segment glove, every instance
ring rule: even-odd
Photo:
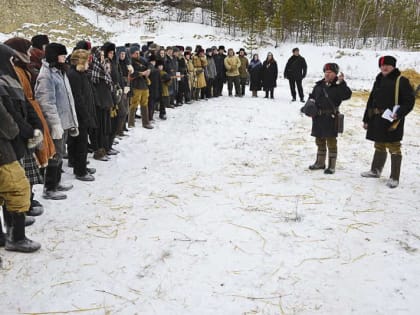
[[[79,135],[79,131],[77,127],[73,127],[69,129],[69,135],[72,137],[77,137]]]
[[[124,88],[124,94],[128,94],[130,92],[130,88],[131,87],[127,86],[125,87]]]
[[[28,143],[27,144],[28,149],[32,149],[37,147],[38,145],[42,143],[43,139],[43,134],[41,130],[37,129],[34,130],[33,138],[28,139]]]
[[[64,131],[60,124],[55,125],[51,126],[50,131],[50,132],[52,139],[57,140],[62,139],[62,137],[64,133]]]

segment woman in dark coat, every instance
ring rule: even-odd
[[[104,161],[108,161],[109,159],[106,153],[105,147],[107,146],[109,136],[111,133],[111,124],[110,109],[114,106],[111,92],[113,88],[113,82],[109,73],[105,70],[104,61],[104,52],[98,49],[93,49],[93,59],[88,71],[93,87],[96,108],[96,112],[98,127],[95,131],[95,135],[92,138],[92,145],[95,152],[94,155],[94,159]]]
[[[250,90],[252,91],[252,95],[253,97],[257,97],[257,93],[260,89],[261,91],[262,83],[262,64],[259,58],[258,54],[254,54],[254,55],[248,67],[248,71],[250,75]]]
[[[263,64],[262,71],[262,78],[263,88],[266,93],[265,98],[268,98],[270,92],[270,98],[273,99],[274,97],[274,88],[277,86],[276,83],[278,75],[278,70],[277,63],[273,57],[273,53],[269,52],[266,59]]]
[[[351,98],[352,92],[344,80],[344,76],[341,72],[338,77],[339,66],[334,63],[327,63],[323,69],[325,78],[317,82],[312,92],[309,96],[310,100],[314,101],[319,112],[312,118],[312,131],[311,135],[316,138],[316,144],[318,149],[316,162],[308,167],[311,170],[324,169],[324,174],[333,174],[335,171],[337,152],[337,134],[335,118],[339,111],[338,110],[342,101]],[[328,168],[325,170],[325,163],[327,149],[328,147]]]
[[[75,103],[76,112],[79,124],[79,136],[69,138],[68,145],[69,160],[72,159],[74,168],[73,171],[77,179],[84,181],[92,181],[95,179],[92,175],[95,171],[95,169],[86,167],[87,162],[88,140],[88,128],[96,129],[96,115],[93,92],[92,86],[86,71],[88,67],[89,51],[81,49],[76,49],[72,54],[70,58],[71,66],[68,72],[68,76],[70,83]]]

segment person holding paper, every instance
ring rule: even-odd
[[[415,100],[414,92],[407,78],[403,77],[396,65],[397,60],[392,56],[383,56],[379,58],[379,64],[380,72],[377,76],[375,81],[367,103],[363,119],[363,126],[367,131],[366,138],[374,142],[375,151],[370,171],[361,173],[361,177],[379,178],[386,161],[388,149],[391,156],[391,173],[390,178],[387,182],[387,186],[391,188],[397,187],[399,183],[400,172],[402,156],[401,153],[401,142],[404,132],[404,125],[405,117],[413,108]]]

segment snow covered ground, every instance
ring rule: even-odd
[[[139,123],[116,148],[122,152],[107,163],[91,159],[91,166],[97,168],[96,181],[92,183],[75,181],[68,168],[63,178],[75,185],[65,201],[45,201],[40,198],[42,187],[36,187],[36,194],[47,210],[27,232],[28,236],[42,243],[43,247],[38,253],[27,255],[7,252],[0,248],[3,265],[0,271],[0,314],[156,314],[160,315],[255,314],[326,314],[417,314],[419,309],[420,247],[420,188],[419,133],[420,119],[418,109],[407,117],[400,186],[393,191],[384,186],[391,167],[388,160],[382,179],[364,179],[358,174],[369,168],[373,152],[373,144],[365,140],[361,122],[365,102],[354,98],[342,104],[345,117],[345,133],[339,137],[337,171],[335,175],[324,175],[322,171],[311,172],[306,168],[314,161],[316,148],[310,133],[311,120],[299,114],[300,103],[291,103],[287,81],[279,78],[274,100],[251,98],[248,90],[245,98],[230,98],[226,96],[168,110],[168,121],[157,121],[153,130],[142,129]],[[343,57],[335,59],[337,48],[299,45],[309,65],[308,77],[305,81],[305,94],[309,93],[314,81],[320,78],[323,63],[334,60],[341,65],[352,88],[370,88],[377,71],[377,57],[384,52],[347,50]],[[181,24],[167,23],[155,35],[155,41],[164,45],[182,44],[223,45],[239,49],[244,43],[225,36],[197,39],[193,34],[217,34],[215,30],[201,25],[191,25],[194,31]],[[262,48],[261,55],[272,49],[279,62],[280,74],[294,44],[285,44],[278,48]],[[399,59],[399,64],[420,70],[416,53],[390,52]],[[137,40],[138,29],[131,29],[113,39],[119,44]]]
[[[320,171],[311,172],[306,168],[314,160],[315,146],[310,133],[310,119],[299,114],[300,104],[290,103],[285,81],[280,81],[275,100],[224,97],[168,110],[168,121],[156,121],[155,129],[150,131],[137,126],[116,148],[122,153],[108,162],[90,161],[98,170],[94,184],[74,181],[68,170],[65,178],[76,186],[65,201],[43,201],[46,211],[28,231],[28,235],[44,245],[40,252],[29,255],[1,251],[3,262],[0,291],[1,314],[32,314],[75,311],[89,314],[416,314],[420,306],[418,298],[420,269],[419,260],[420,236],[419,198],[420,184],[418,176],[420,170],[418,137],[419,115],[413,112],[407,120],[401,183],[397,189],[391,190],[384,185],[389,172],[389,161],[380,180],[362,179],[358,173],[369,168],[373,144],[366,141],[360,123],[363,110],[363,103],[353,99],[341,105],[346,117],[346,131],[339,139],[339,154],[336,174],[329,176]]]

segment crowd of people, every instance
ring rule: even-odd
[[[93,47],[89,41],[83,40],[77,43],[69,55],[65,45],[49,42],[48,35],[36,35],[30,41],[24,38],[14,37],[0,44],[0,142],[0,204],[3,209],[3,217],[6,229],[4,234],[0,221],[0,245],[11,251],[33,252],[41,248],[40,244],[26,237],[25,226],[32,224],[35,216],[41,215],[44,210],[42,204],[34,198],[33,185],[43,184],[43,199],[60,200],[67,198],[65,192],[73,188],[71,184],[62,184],[63,161],[66,157],[77,181],[94,181],[95,168],[88,167],[88,152],[93,153],[93,159],[106,162],[119,153],[113,146],[125,137],[128,130],[135,127],[137,117],[141,119],[142,128],[153,129],[156,111],[160,120],[167,120],[166,109],[222,96],[224,85],[227,81],[228,96],[243,97],[248,84],[253,97],[258,97],[258,91],[264,90],[266,98],[273,98],[278,74],[278,67],[272,53],[268,53],[266,59],[262,63],[256,53],[248,61],[244,48],[236,52],[231,48],[226,51],[224,46],[204,48],[199,45],[195,47],[169,46],[164,48],[152,42],[146,45],[132,44],[118,47],[109,41],[98,47]],[[324,66],[324,80],[318,81],[308,99],[318,106],[313,116],[312,134],[316,139],[318,150],[316,163],[310,166],[311,170],[324,169],[327,149],[330,158],[326,174],[334,173],[337,154],[337,132],[334,125],[334,118],[342,101],[351,97],[351,92],[336,64],[330,63]],[[305,102],[302,85],[308,67],[296,47],[285,68],[283,76],[289,80],[292,101],[296,101],[296,85],[301,102]],[[403,117],[412,109],[411,99],[405,97],[400,101],[401,111],[396,113],[401,122],[397,128],[403,128]],[[377,110],[365,115],[369,135],[372,127],[369,121],[388,102],[380,103],[370,100],[368,106]],[[381,162],[386,148],[390,148],[393,157],[399,152],[396,144],[374,145],[381,153]],[[375,153],[375,164],[367,177],[378,177],[380,166]],[[408,80],[401,78],[401,93],[409,93],[406,87]],[[380,67],[393,61],[387,57]]]

